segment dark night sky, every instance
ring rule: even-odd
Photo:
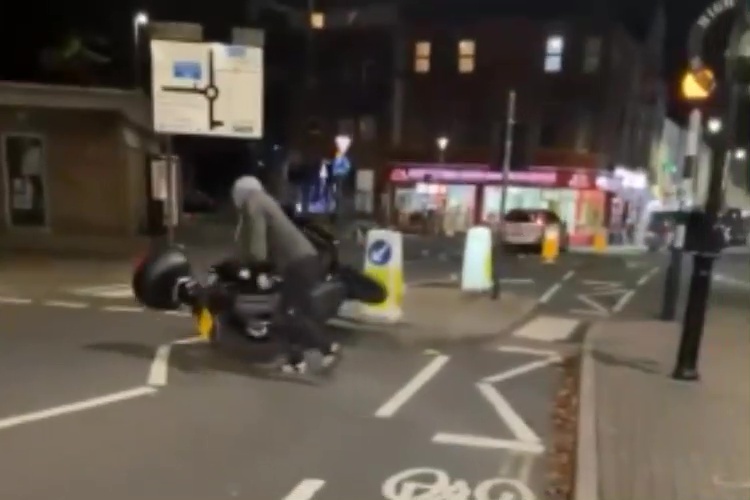
[[[201,21],[206,27],[207,37],[224,35],[231,24],[239,24],[243,18],[245,0],[229,0],[194,2],[187,0],[169,0],[98,2],[87,0],[70,0],[59,2],[20,2],[14,7],[13,15],[2,15],[0,34],[5,50],[10,52],[3,59],[4,63],[0,68],[0,79],[28,79],[34,72],[39,47],[49,43],[71,29],[106,36],[113,40],[115,57],[128,58],[131,35],[130,19],[133,12],[140,8],[148,10],[152,18],[189,21]],[[435,6],[440,5],[445,10],[458,9],[465,12],[469,9],[487,14],[514,11],[520,4],[528,11],[530,5],[539,11],[559,11],[575,3],[592,5],[612,14],[636,29],[646,26],[656,0],[424,0]],[[688,27],[709,0],[665,0],[667,8],[668,42],[668,74],[674,82],[674,72],[685,64],[684,46]],[[367,2],[367,0],[325,0],[331,3],[345,3]],[[305,4],[306,0],[285,0],[290,4]]]

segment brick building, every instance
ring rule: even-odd
[[[353,154],[361,167],[376,168],[390,160],[432,161],[437,159],[436,138],[444,135],[450,139],[445,161],[499,164],[502,156],[508,90],[516,90],[517,104],[512,161],[514,169],[535,165],[608,167],[614,164],[648,167],[654,140],[658,140],[664,115],[665,88],[660,78],[664,20],[657,15],[648,34],[640,40],[615,23],[600,19],[571,18],[551,21],[518,17],[439,22],[401,15],[398,11],[383,7],[372,18],[333,11],[318,22],[314,35],[314,84],[293,102],[290,125],[291,145],[313,156],[331,151],[333,136],[341,132],[354,136]]]

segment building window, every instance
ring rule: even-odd
[[[602,46],[602,39],[599,37],[590,37],[585,41],[583,68],[584,72],[589,74],[597,72],[600,66]]]
[[[324,29],[325,25],[325,14],[321,12],[312,12],[310,15],[310,25],[312,28],[317,30]]]
[[[464,74],[473,73],[475,69],[475,65],[476,45],[474,40],[465,39],[458,42],[458,72]]]
[[[561,71],[562,67],[564,47],[564,37],[560,35],[552,35],[547,38],[544,63],[544,71],[547,73],[556,73]]]
[[[424,74],[430,72],[431,44],[429,41],[419,41],[415,43],[414,70],[415,72]]]

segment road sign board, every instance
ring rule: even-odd
[[[385,266],[391,259],[393,251],[390,244],[384,240],[375,240],[370,246],[367,252],[368,258],[373,264],[380,266]]]
[[[157,132],[166,134],[214,136],[254,139],[261,138],[263,134],[263,47],[254,47],[213,43],[194,43],[159,40],[151,40],[152,68],[152,94],[154,127]]]

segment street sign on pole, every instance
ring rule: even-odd
[[[156,132],[168,135],[193,135],[253,139],[261,138],[263,134],[263,48],[258,46],[226,45],[218,43],[194,43],[160,40],[151,40],[152,68],[152,94],[154,125]]]

